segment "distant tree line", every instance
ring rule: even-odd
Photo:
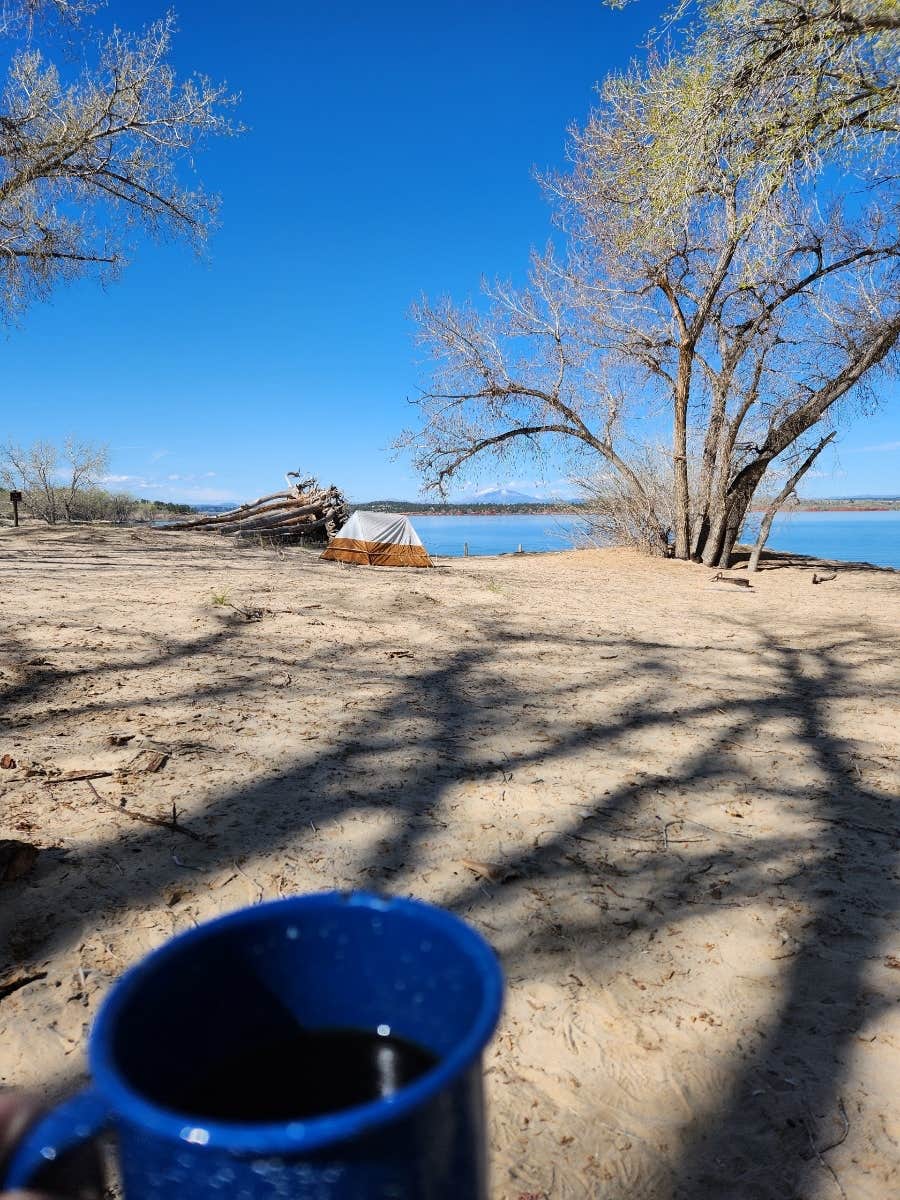
[[[193,512],[190,505],[140,499],[125,493],[108,491],[101,486],[109,464],[108,447],[68,435],[61,448],[48,441],[40,440],[25,448],[9,441],[0,448],[0,513],[7,516],[13,511],[8,492],[17,491],[22,494],[21,510],[27,515],[47,523],[105,521],[120,524],[151,520],[158,516]]]

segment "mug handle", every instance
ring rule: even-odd
[[[7,1189],[23,1188],[34,1182],[39,1172],[68,1151],[98,1135],[111,1121],[109,1108],[96,1091],[88,1088],[60,1104],[40,1118],[28,1129],[14,1151],[1,1187]]]

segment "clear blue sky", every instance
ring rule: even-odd
[[[52,303],[34,306],[4,342],[4,398],[0,437],[60,439],[68,431],[110,443],[118,486],[144,495],[191,500],[245,499],[278,486],[284,470],[300,467],[342,487],[355,499],[415,496],[418,484],[406,464],[393,461],[387,445],[414,414],[404,400],[428,377],[413,345],[407,308],[422,292],[463,297],[477,291],[481,275],[521,275],[530,245],[543,243],[551,232],[547,205],[531,176],[531,168],[562,164],[566,125],[586,115],[597,79],[626,62],[665,5],[649,0],[614,13],[595,0],[332,1],[321,3],[180,0],[175,62],[227,81],[244,95],[239,116],[251,129],[241,139],[213,145],[200,163],[200,177],[223,196],[222,223],[203,262],[182,246],[143,245],[122,279],[105,290],[87,281],[56,292]],[[856,424],[805,492],[824,495],[900,491],[900,424],[895,406]],[[122,26],[133,29],[164,13],[166,1],[111,0],[110,11]],[[503,480],[528,491],[529,480]]]

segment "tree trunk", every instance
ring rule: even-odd
[[[713,403],[705,438],[701,462],[699,489],[699,500],[692,537],[691,556],[696,562],[701,560],[706,541],[710,533],[714,495],[714,483],[722,453],[722,437],[726,412],[727,387],[730,382],[730,375],[723,381],[720,377],[714,388]]]
[[[759,533],[748,563],[748,572],[753,574],[757,569],[760,556],[768,537],[774,517],[792,493],[801,478],[810,468],[826,445],[830,443],[836,435],[836,431],[832,431],[822,439],[788,480],[783,488],[765,511],[762,519]]]
[[[677,559],[689,559],[691,552],[690,519],[690,501],[687,454],[687,416],[692,360],[692,352],[683,350],[680,356],[674,396],[674,425],[673,429],[674,451],[675,550],[674,554]]]
[[[728,502],[716,559],[712,564],[726,570],[730,565],[732,553],[741,531],[757,487],[769,464],[769,460],[757,465],[759,469],[750,474],[743,480],[740,488],[735,489]]]
[[[717,564],[721,548],[725,516],[725,506],[719,499],[715,512],[710,514],[710,523],[703,540],[699,546],[697,556],[702,563],[707,566],[712,566]]]
[[[710,519],[709,528],[696,556],[705,566],[717,566],[728,565],[731,549],[736,540],[756,487],[756,480],[746,493],[742,493],[736,502],[729,495],[724,476],[718,481],[710,507]]]
[[[761,552],[768,538],[774,517],[783,503],[787,500],[790,494],[790,490],[780,492],[778,498],[765,511],[762,519],[758,536],[748,561],[748,573],[755,573],[758,568],[758,564]]]
[[[732,552],[737,541],[752,499],[752,494],[742,506],[736,506],[735,510],[726,519],[719,551],[718,559],[713,565],[726,570],[731,564]]]
[[[727,514],[727,476],[730,463],[730,451],[724,462],[718,465],[717,476],[711,489],[701,527],[695,541],[693,559],[708,566],[717,564],[720,556]]]
[[[717,498],[713,510],[710,530],[702,550],[701,560],[705,566],[728,568],[732,552],[758,484],[771,461],[771,457],[759,457],[740,471],[725,495]]]

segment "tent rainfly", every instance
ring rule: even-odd
[[[409,520],[405,516],[391,513],[364,511],[356,511],[332,539],[321,558],[365,565],[386,566],[431,567],[433,563]]]

